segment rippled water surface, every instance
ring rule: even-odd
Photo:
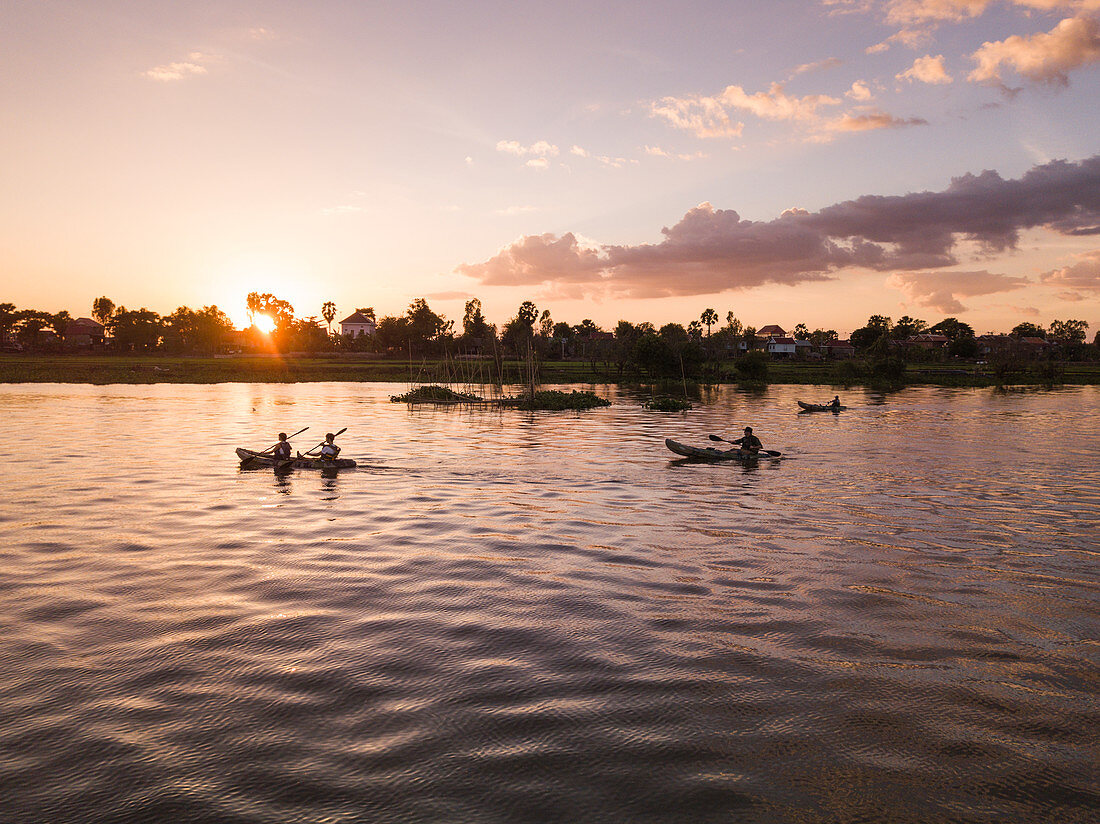
[[[987,390],[912,389],[885,397],[852,391],[844,414],[796,414],[795,401],[831,398],[828,388],[775,387],[762,394],[716,389],[686,414],[647,413],[628,391],[597,386],[615,405],[583,414],[405,407],[387,402],[393,384],[228,385],[207,386],[0,386],[7,442],[0,500],[0,820],[7,822],[343,822],[1096,821],[1100,799],[1097,783],[1100,591],[1100,392],[1095,388],[1000,394]],[[277,431],[306,427],[299,449],[344,426],[343,452],[363,465],[335,476],[238,469],[234,446],[269,447]],[[734,438],[747,423],[785,459],[752,465],[679,463],[662,443],[666,436],[702,446],[711,432]]]

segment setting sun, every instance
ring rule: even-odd
[[[265,334],[270,334],[274,329],[276,324],[273,318],[265,314],[255,314],[253,321],[253,325],[260,331]]]

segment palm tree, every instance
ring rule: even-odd
[[[718,321],[718,316],[716,312],[713,308],[706,308],[700,316],[700,320],[707,328],[707,336],[709,339],[711,332],[711,326]]]
[[[322,311],[322,316],[326,321],[329,335],[331,336],[331,324],[336,315],[336,307],[335,303],[331,301],[328,301],[323,304]]]

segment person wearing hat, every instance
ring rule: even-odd
[[[739,446],[741,451],[756,455],[762,447],[761,441],[754,435],[751,427],[745,427],[743,437],[730,442]]]

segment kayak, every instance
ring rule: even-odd
[[[356,461],[349,459],[323,460],[319,458],[303,457],[295,458],[289,463],[277,460],[270,455],[242,448],[236,448],[237,457],[243,462],[249,458],[249,466],[256,467],[264,466],[272,467],[278,464],[288,468],[303,469],[332,469],[353,468],[357,466]]]
[[[772,458],[779,458],[782,453],[772,450],[761,450],[757,453],[744,452],[740,449],[722,450],[711,447],[702,448],[685,445],[670,439],[665,439],[665,446],[675,453],[686,457],[712,461],[735,460],[755,460],[761,457]]]
[[[802,408],[805,411],[838,411],[845,410],[848,408],[842,405],[837,408],[830,404],[814,404],[797,401],[798,406]]]

